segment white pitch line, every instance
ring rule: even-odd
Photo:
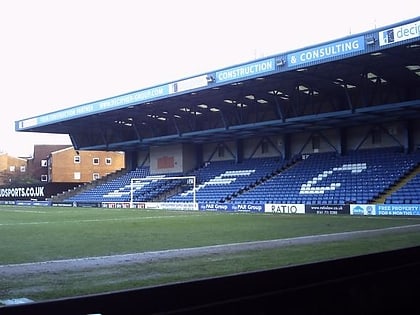
[[[75,220],[53,221],[47,221],[25,222],[4,223],[0,223],[0,227],[3,226],[10,226],[33,225],[43,225],[47,224],[78,223],[89,223],[96,222],[119,221],[129,221],[136,220],[136,221],[156,219],[173,218],[191,217],[192,215],[170,215],[166,216],[161,216],[139,217],[129,217],[119,218],[99,219],[95,219]],[[201,214],[194,214],[193,216],[201,216]]]
[[[277,239],[215,245],[197,247],[174,249],[115,255],[89,257],[26,263],[14,264],[0,265],[0,274],[9,275],[35,272],[85,269],[119,265],[120,264],[143,263],[167,259],[191,257],[211,254],[226,253],[231,253],[248,250],[277,248],[294,245],[304,245],[353,239],[395,232],[407,232],[420,230],[420,224],[415,225],[399,226],[380,229],[365,230],[326,234],[305,236],[282,239]]]
[[[36,213],[43,214],[47,213],[47,211],[33,210],[19,210],[15,209],[15,210],[6,209],[2,209],[1,211],[0,209],[0,212],[15,212],[32,213]]]

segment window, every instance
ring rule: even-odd
[[[74,179],[76,180],[80,180],[81,178],[81,173],[79,172],[74,172]]]
[[[93,165],[99,165],[99,158],[93,158]]]
[[[98,173],[93,173],[93,180],[97,180],[100,179],[100,174]]]
[[[81,159],[79,155],[75,155],[77,156],[74,156],[74,163],[79,164],[81,160]]]
[[[14,166],[10,166],[9,169],[10,172],[15,172],[16,167]]]
[[[27,166],[23,165],[21,166],[20,167],[20,172],[22,173],[26,172],[26,167]]]
[[[47,182],[48,178],[48,176],[46,175],[41,175],[41,181],[43,182]]]
[[[41,160],[41,167],[47,167],[47,160]]]
[[[106,166],[107,165],[111,165],[112,163],[112,158],[108,157],[105,159]]]

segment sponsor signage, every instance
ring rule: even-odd
[[[350,209],[349,205],[305,205],[305,213],[312,214],[320,214],[333,215],[346,214],[350,214]]]
[[[361,51],[365,49],[365,41],[363,36],[353,38],[349,39],[335,42],[316,47],[298,51],[287,55],[287,63],[288,67],[293,67],[312,62],[321,61],[329,58],[342,56],[345,55]]]
[[[198,209],[204,211],[232,211],[232,204],[228,204],[210,203],[199,203],[198,205]]]
[[[355,205],[350,205],[350,214],[353,215],[375,215],[376,213],[376,206],[374,205],[368,204],[362,205],[359,204]]]
[[[420,37],[420,20],[407,24],[392,28],[379,32],[379,45],[384,46],[402,41]]]
[[[225,211],[246,212],[264,212],[264,204],[243,204],[221,203],[199,203],[198,206],[199,210],[204,211]]]
[[[0,198],[9,199],[16,199],[37,198],[45,198],[44,188],[46,188],[43,186],[34,186],[30,187],[18,187],[4,188],[0,188]]]
[[[44,200],[51,197],[51,196],[73,188],[78,184],[72,183],[47,183],[49,184],[41,185],[20,186],[10,187],[4,187],[0,188],[0,200]]]
[[[208,86],[207,76],[205,75],[200,75],[202,76],[198,76],[191,78],[175,82],[169,85],[169,94],[177,93],[199,88]]]
[[[270,204],[265,204],[264,211],[264,212],[269,213],[294,214],[304,214],[305,212],[305,205],[303,204],[274,204],[268,203]]]
[[[51,206],[51,202],[49,201],[39,201],[33,200],[35,201],[29,200],[19,200],[15,201],[0,201],[0,204],[6,204],[10,205],[12,204],[18,206]]]
[[[418,204],[384,204],[382,205],[376,205],[376,214],[379,215],[401,215],[405,216],[420,215],[420,205]]]
[[[232,209],[233,211],[244,212],[264,212],[264,205],[262,204],[232,204]]]
[[[169,93],[169,85],[167,84],[122,95],[102,100],[81,105],[32,118],[21,120],[16,123],[16,130],[20,130],[36,126],[83,116],[115,109],[154,99],[160,97],[167,96]]]
[[[273,71],[276,69],[275,58],[266,59],[261,61],[250,63],[243,65],[226,69],[221,71],[216,71],[216,83],[220,83],[225,82],[236,80],[268,73]]]

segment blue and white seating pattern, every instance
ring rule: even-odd
[[[198,185],[196,187],[196,200],[199,202],[224,202],[229,200],[235,195],[255,184],[262,179],[283,166],[284,160],[277,158],[259,158],[246,160],[241,163],[235,163],[232,161],[223,161],[211,162],[194,174],[197,178]],[[175,202],[191,202],[193,191],[194,190],[190,189],[180,194],[169,198],[168,201]]]
[[[338,155],[332,152],[311,154],[286,168],[286,161],[278,158],[261,158],[244,160],[241,164],[231,161],[213,161],[187,175],[197,177],[196,202],[271,203],[335,204],[356,203],[362,204],[371,202],[391,187],[419,164],[420,153],[404,153],[394,148],[352,151],[345,155]],[[166,175],[150,175],[148,167],[142,167],[66,200],[72,202],[126,202],[130,200],[131,193],[131,178],[144,178],[133,185],[134,201],[149,201],[181,184],[180,180],[159,180]],[[402,189],[387,199],[387,203],[407,203],[420,202],[420,175]],[[170,202],[192,202],[192,191],[190,186],[184,185],[185,191],[165,199]]]
[[[399,152],[394,149],[374,149],[355,151],[342,156],[332,153],[322,153],[314,154],[266,182],[258,186],[254,189],[235,198],[234,202],[261,203],[288,203],[321,204],[367,203],[377,197],[407,173],[414,168],[417,163],[416,156]]]
[[[391,194],[390,196],[385,199],[385,203],[412,204],[420,204],[420,174],[417,174],[407,183],[402,187],[396,191]]]
[[[91,189],[85,191],[67,199],[64,201],[71,202],[97,202],[112,201],[116,202],[121,201],[121,202],[130,200],[130,188],[131,178],[141,178],[145,177],[149,175],[149,168],[145,167],[141,167],[134,170],[117,178],[97,186]]]

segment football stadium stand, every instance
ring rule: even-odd
[[[374,203],[401,204],[418,202],[415,173],[418,161],[417,152],[420,145],[420,64],[419,18],[414,18],[397,24],[335,40],[168,83],[14,122],[16,131],[58,133],[69,134],[75,150],[108,150],[125,152],[126,175],[90,189],[85,187],[70,194],[64,194],[59,201],[73,204],[115,202],[128,202],[132,196],[134,201],[181,203],[191,199],[192,192],[178,180],[160,180],[161,177],[196,176],[196,199],[198,203],[262,204],[370,204]],[[132,192],[130,187],[132,178],[143,178]]]
[[[420,162],[420,155],[417,151],[411,154],[403,153],[399,147],[390,148],[370,149],[350,152],[345,155],[330,152],[314,154],[297,158],[292,162],[274,158],[256,158],[237,163],[232,160],[209,162],[189,175],[197,177],[196,197],[198,202],[270,203],[291,204],[347,204],[351,203],[364,204],[373,202],[414,171]],[[143,180],[134,186],[134,201],[152,201],[187,202],[191,201],[192,189],[173,189],[183,184],[178,180],[161,180],[165,175],[150,175],[148,167],[141,167],[117,178],[69,198],[64,201],[81,203],[104,202],[130,202],[131,178],[142,178]],[[402,188],[392,193],[387,199],[387,203],[411,203],[418,199],[418,175]]]
[[[233,211],[252,208],[266,213],[286,204],[293,206],[297,213],[315,213],[324,206],[320,214],[383,215],[420,215],[420,17],[398,23],[361,33],[202,74],[15,122],[15,130],[21,132],[69,134],[75,150],[124,151],[127,169],[125,174],[94,186],[84,186],[61,196],[57,204],[102,206],[110,202],[132,205],[131,201],[142,203],[182,204],[191,201],[191,187],[180,180],[164,180],[163,176],[196,176],[196,202],[214,210],[214,205],[229,205],[224,208]],[[419,275],[419,248],[395,252],[315,264],[307,267],[302,266],[239,276],[235,285],[225,285],[229,278],[214,279],[202,285],[213,292],[193,306],[178,304],[181,285],[156,288],[157,292],[120,292],[112,299],[113,295],[85,297],[73,302],[74,307],[84,307],[80,314],[97,313],[91,306],[108,305],[117,309],[114,314],[121,314],[124,307],[132,309],[161,307],[160,299],[172,299],[179,313],[186,310],[191,314],[201,306],[213,314],[223,310],[232,313],[232,304],[252,313],[265,313],[262,305],[288,308],[290,314],[296,314],[296,308],[306,308],[304,314],[314,312],[313,306],[333,307],[335,301],[340,307],[325,313],[407,313],[406,305],[417,307],[416,291],[406,285],[419,282],[413,278]],[[45,312],[49,305],[35,304],[39,314],[65,313],[72,301],[60,301],[52,313]],[[201,281],[184,286],[183,296],[194,296]],[[243,292],[254,287],[249,283],[262,284],[259,292]],[[133,185],[132,178],[142,179]],[[336,210],[328,210],[330,205],[337,206]],[[317,278],[312,282],[304,282],[311,277]],[[214,300],[220,294],[224,299]]]

